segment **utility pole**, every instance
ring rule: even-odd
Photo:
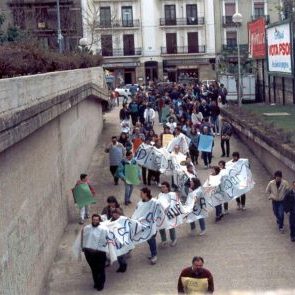
[[[60,11],[60,4],[59,0],[56,0],[57,10],[57,40],[60,54],[61,53],[63,53],[63,37],[61,29]]]

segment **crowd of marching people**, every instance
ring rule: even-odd
[[[181,202],[186,203],[186,197],[181,194],[174,174],[168,182],[166,176],[164,181],[160,171],[138,166],[135,156],[139,148],[143,144],[154,147],[158,149],[163,148],[167,135],[173,138],[183,138],[187,145],[187,150],[181,145],[174,145],[169,151],[185,168],[189,178],[184,187],[186,194],[195,190],[202,185],[198,175],[198,169],[210,169],[207,174],[214,176],[220,174],[225,167],[227,161],[235,162],[239,160],[240,155],[237,151],[230,153],[230,142],[233,129],[230,121],[220,116],[220,109],[226,106],[227,102],[226,98],[227,92],[225,86],[216,82],[209,86],[200,84],[186,85],[174,83],[166,85],[150,85],[140,89],[133,95],[130,102],[124,101],[119,113],[121,133],[112,136],[110,144],[106,146],[105,151],[109,156],[109,167],[113,180],[114,185],[119,185],[121,181],[125,186],[124,199],[124,206],[126,207],[132,204],[132,194],[134,185],[143,184],[140,193],[140,202],[150,202],[153,197],[149,186],[154,185],[160,188],[158,199],[169,203],[172,198],[183,198]],[[123,209],[115,196],[109,196],[105,207],[100,214],[93,214],[92,222],[83,229],[81,245],[93,274],[94,286],[97,290],[103,290],[105,279],[105,266],[109,264],[105,253],[92,249],[90,239],[92,231],[100,231],[99,224],[104,218],[112,222],[124,214]],[[280,231],[283,231],[283,222],[284,210],[290,213],[291,240],[295,242],[295,182],[292,189],[282,178],[282,173],[277,170],[274,180],[268,184],[266,191],[273,202],[273,209]],[[206,278],[203,291],[214,292],[213,277],[209,271],[203,268],[204,261],[202,257],[193,257],[192,266],[184,270],[179,277],[178,290],[181,294],[186,291],[184,278]],[[149,262],[154,265],[157,261],[157,251],[156,234],[147,241],[150,251]],[[220,136],[221,158],[217,165],[212,165],[213,151],[215,143],[215,138]],[[228,212],[228,203],[224,203],[215,207],[216,214],[215,221],[219,222]],[[209,139],[209,150],[199,152],[200,135],[205,135]],[[118,257],[119,268],[116,272],[125,272],[127,268],[127,254]],[[236,197],[237,209],[242,211],[246,209],[246,194]],[[80,222],[82,225],[89,216],[89,208],[86,204],[80,208]],[[176,228],[169,229],[170,246],[174,247],[177,242]],[[161,247],[166,248],[168,244],[167,233],[165,229],[160,229]],[[95,193],[88,180],[86,174],[82,174],[77,184],[89,184],[93,196]],[[199,235],[204,235],[206,231],[206,225],[204,217],[198,220],[200,230]],[[196,226],[195,221],[190,223],[191,234],[196,235]]]

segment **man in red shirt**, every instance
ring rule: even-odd
[[[181,293],[191,294],[192,293],[214,293],[214,286],[213,277],[209,270],[203,268],[204,261],[202,257],[195,256],[192,261],[192,266],[187,268],[183,269],[179,277],[178,284],[178,292]]]

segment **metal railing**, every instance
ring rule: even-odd
[[[125,49],[102,49],[101,52],[102,56],[106,57],[108,56],[112,57],[113,56],[138,56],[142,55],[142,48],[127,48]]]
[[[204,44],[203,46],[184,46],[166,47],[161,47],[161,54],[182,54],[199,53],[205,53],[206,48],[205,48]]]
[[[179,26],[196,25],[204,25],[205,21],[204,17],[195,18],[191,17],[186,17],[188,18],[178,18],[172,19],[164,18],[160,18],[160,26]]]
[[[266,23],[269,23],[270,21],[270,16],[268,15],[252,15],[251,19],[252,17],[252,20],[255,20],[261,17],[264,17],[266,21]]]
[[[101,28],[123,28],[138,27],[140,26],[140,22],[139,19],[134,19],[132,20],[113,20],[99,21],[98,23],[98,27]]]
[[[222,49],[225,51],[230,51],[234,52],[238,50],[238,45],[236,44],[223,44]],[[241,44],[239,45],[241,52],[247,52],[248,50],[249,49],[247,44]]]
[[[236,26],[236,25],[233,21],[232,16],[223,16],[223,25],[226,26]]]

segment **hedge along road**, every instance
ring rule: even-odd
[[[214,275],[216,293],[230,294],[230,291],[261,291],[282,289],[287,290],[293,295],[295,291],[295,244],[290,242],[289,233],[280,234],[277,229],[270,202],[265,195],[265,188],[271,177],[251,152],[235,138],[231,139],[231,151],[239,151],[242,158],[249,158],[256,185],[252,191],[247,194],[246,211],[236,211],[236,201],[229,202],[229,215],[225,216],[219,223],[215,224],[215,212],[211,211],[206,221],[207,231],[204,236],[190,237],[189,224],[182,225],[176,229],[178,242],[174,248],[170,247],[165,249],[158,248],[158,261],[156,265],[150,265],[148,260],[149,250],[147,242],[137,246],[132,252],[132,256],[128,261],[128,268],[126,273],[116,273],[117,264],[106,268],[106,284],[102,294],[177,294],[177,281],[181,270],[190,265],[193,256],[199,255],[204,257],[205,265]],[[84,257],[81,262],[75,260],[72,255],[71,248],[81,227],[78,223],[78,212],[76,212],[77,220],[68,226],[58,248],[56,257],[49,272],[48,279],[42,294],[56,295],[61,294],[93,294],[98,293],[93,289],[91,273]],[[118,115],[119,107],[105,115],[106,122],[102,135],[87,172],[93,182],[96,192],[97,205],[92,206],[91,211],[100,213],[106,202],[106,198],[110,195],[116,196],[122,205],[124,197],[124,185],[114,186],[109,169],[108,156],[104,151],[105,145],[110,142],[111,136],[120,132]],[[139,189],[143,186],[137,186],[134,191],[132,197],[133,204],[128,207],[123,207],[126,215],[131,216],[139,197]],[[217,164],[220,159],[220,138],[216,136],[212,164]],[[206,169],[199,158],[198,174],[203,183],[210,171]],[[152,186],[153,195],[157,196],[159,188]],[[161,126],[157,124],[156,129],[157,133],[161,132]],[[161,181],[167,179],[161,176]],[[158,243],[161,238],[157,235]]]

